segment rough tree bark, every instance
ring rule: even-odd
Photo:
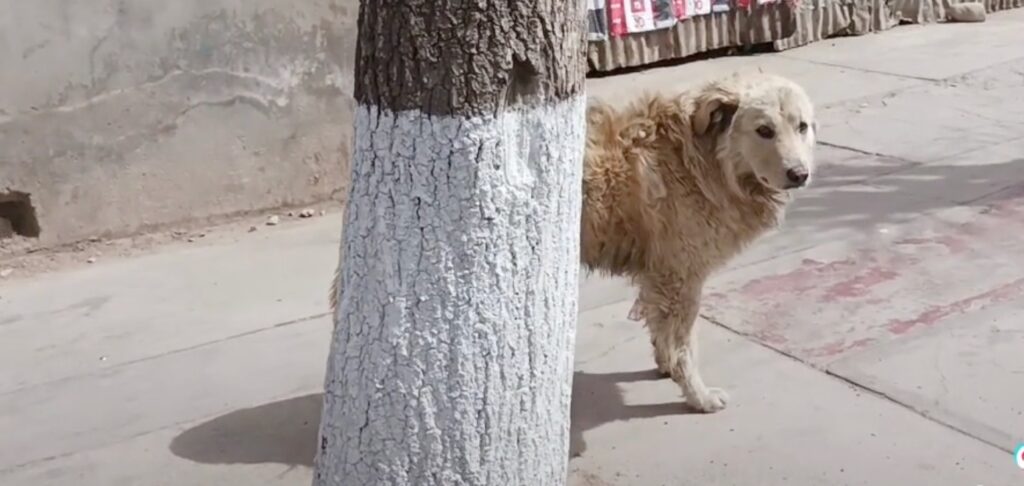
[[[358,102],[351,190],[344,224],[338,298],[314,486],[428,485],[549,486],[565,483],[569,436],[569,410],[577,305],[581,170],[584,140],[585,2],[558,0],[492,1],[363,0],[360,11],[355,94]]]

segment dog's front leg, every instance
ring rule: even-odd
[[[695,329],[704,279],[674,275],[662,277],[645,282],[641,290],[642,306],[652,338],[656,362],[660,371],[669,374],[680,387],[688,404],[700,412],[715,412],[725,408],[729,396],[724,390],[706,387],[700,375],[697,363],[697,338]]]

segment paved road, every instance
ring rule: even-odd
[[[1024,484],[1024,470],[1016,469],[1010,452],[1024,431],[1024,223],[1024,10],[991,15],[986,24],[903,27],[878,35],[830,41],[779,54],[714,60],[591,81],[592,96],[620,97],[624,86],[667,89],[735,68],[757,66],[794,77],[807,87],[821,108],[821,175],[792,211],[785,230],[767,238],[714,280],[704,313],[702,358],[706,380],[731,391],[731,407],[716,415],[686,415],[675,385],[655,378],[644,329],[626,319],[633,293],[621,281],[584,281],[574,390],[572,483],[578,485],[857,485],[1004,486]],[[339,218],[326,217],[285,225],[212,244],[169,247],[157,254],[0,284],[0,486],[283,485],[308,484],[330,326],[324,314],[326,286],[335,260]]]

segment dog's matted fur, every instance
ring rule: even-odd
[[[620,111],[596,102],[587,109],[588,134],[584,167],[581,259],[587,268],[633,279],[640,293],[631,315],[644,318],[651,335],[656,365],[679,385],[689,406],[710,413],[725,408],[727,395],[723,390],[706,387],[698,371],[694,328],[705,280],[756,238],[781,224],[789,190],[806,185],[814,168],[813,155],[816,126],[812,104],[801,86],[778,76],[756,73],[725,77],[672,96],[649,95]]]

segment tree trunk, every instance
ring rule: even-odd
[[[585,128],[585,17],[584,2],[555,0],[491,1],[364,0],[361,4],[355,90],[357,102],[351,191],[345,217],[335,331],[328,369],[314,486],[431,485],[547,486],[565,483],[569,438],[569,408],[577,310],[582,164]]]

